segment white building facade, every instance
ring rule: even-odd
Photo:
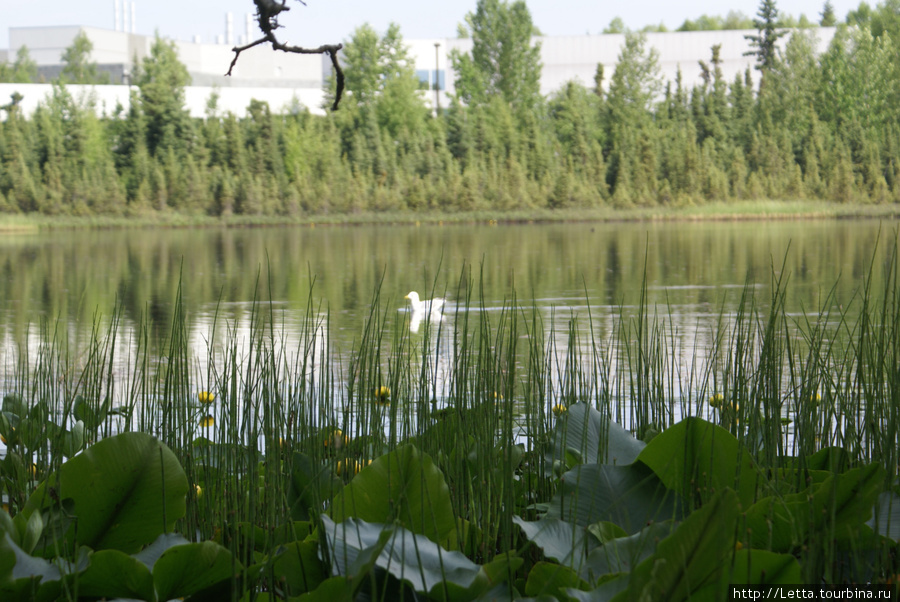
[[[192,84],[186,91],[188,109],[193,116],[204,117],[209,94],[218,93],[220,111],[243,115],[251,99],[267,101],[275,112],[303,106],[316,113],[322,113],[323,86],[332,69],[328,55],[300,55],[273,51],[268,45],[260,45],[242,53],[231,77],[224,76],[234,55],[230,45],[175,41],[176,48],[192,79]],[[45,81],[52,81],[62,69],[61,55],[80,33],[86,34],[93,43],[92,61],[117,84],[127,84],[135,62],[149,55],[153,37],[120,31],[78,26],[11,28],[8,59],[12,61],[21,45],[27,47]],[[725,31],[646,33],[647,48],[658,51],[661,74],[665,81],[674,81],[680,69],[684,86],[690,87],[701,82],[700,60],[709,63],[712,47],[719,44],[723,75],[729,81],[755,64],[755,57],[745,55],[752,48],[745,36],[758,34],[755,30]],[[539,87],[543,95],[551,94],[571,80],[592,87],[598,63],[603,65],[605,82],[610,81],[625,41],[624,34],[536,37],[533,42],[541,44],[542,74]],[[421,85],[423,97],[432,109],[436,103],[446,107],[454,90],[455,75],[447,57],[451,50],[470,51],[473,44],[469,38],[406,39]],[[16,90],[23,95],[22,109],[29,114],[52,88],[48,84],[0,84],[0,105]],[[76,89],[76,94],[94,93],[99,110],[109,113],[117,103],[127,107],[130,93],[127,85],[93,86],[90,91]],[[818,28],[814,30],[818,52],[824,52],[834,35],[835,28]],[[242,41],[252,34],[249,30],[242,37]],[[779,41],[786,44],[786,36]]]

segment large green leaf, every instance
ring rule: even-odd
[[[373,565],[433,600],[472,600],[514,571],[521,563],[521,559],[501,557],[495,561],[503,566],[479,566],[459,552],[447,551],[423,536],[415,534],[400,526],[385,526],[351,518],[337,524],[324,514],[322,520],[331,558],[338,574],[359,580],[362,570],[371,570]]]
[[[673,520],[650,524],[639,532],[627,537],[617,538],[591,550],[581,570],[582,577],[593,583],[602,578],[619,573],[629,573],[636,566],[655,552],[659,541],[669,536],[677,526]]]
[[[330,508],[330,516],[336,522],[342,522],[345,518],[354,517],[373,523],[391,523],[396,520],[412,532],[425,535],[434,542],[445,543],[457,526],[450,499],[449,491],[442,472],[435,466],[430,457],[411,445],[405,445],[388,454],[377,459],[363,470],[333,498]]]
[[[334,475],[331,469],[304,454],[293,453],[290,474],[290,485],[285,492],[293,520],[307,520],[314,519],[321,511],[325,502],[332,499],[335,491],[339,490],[342,485],[341,480]]]
[[[752,547],[779,552],[789,552],[806,542],[815,533],[826,531],[829,538],[840,538],[848,536],[851,529],[861,526],[870,518],[873,505],[883,486],[884,480],[884,468],[874,463],[839,474],[835,474],[820,483],[814,484],[804,491],[786,496],[769,496],[752,505],[746,512],[746,526],[751,535]]]
[[[656,437],[641,452],[637,459],[650,467],[667,487],[701,503],[711,498],[719,491],[727,487],[735,490],[741,503],[746,507],[753,503],[758,482],[761,478],[748,451],[742,447],[734,436],[723,428],[696,417],[689,417],[672,426]]]
[[[174,522],[185,514],[185,497],[188,486],[186,476],[175,455],[157,439],[142,433],[130,432],[101,440],[81,454],[70,459],[35,490],[23,509],[27,517],[36,510],[50,514],[63,513],[76,517],[65,530],[63,542],[48,542],[45,553],[54,554],[57,549],[74,549],[75,543],[96,549],[116,549],[128,553],[136,552],[164,532],[172,529]]]
[[[752,584],[756,585],[769,584],[797,584],[803,582],[800,566],[795,557],[790,554],[779,554],[763,550],[749,549],[743,549],[736,552],[734,558],[734,568],[728,582],[738,584]]]
[[[4,602],[51,602],[60,598],[64,576],[76,573],[87,566],[86,553],[80,553],[75,564],[59,558],[54,564],[42,558],[33,557],[20,548],[13,539],[9,532],[0,532],[0,599]]]
[[[582,465],[564,474],[560,481],[560,485],[549,506],[546,518],[556,518],[586,527],[600,521],[610,521],[621,527],[629,534],[635,533],[651,522],[680,517],[681,511],[677,497],[661,483],[659,478],[646,466],[638,462],[624,466],[600,465]]]
[[[582,464],[604,464],[625,465],[633,462],[644,447],[645,443],[633,437],[627,430],[610,420],[593,407],[583,403],[570,405],[557,423],[554,435],[553,451],[548,459],[551,463],[555,460],[565,461],[567,451],[576,451]]]
[[[277,550],[272,560],[271,571],[275,578],[280,581],[287,594],[296,596],[314,589],[329,576],[327,568],[320,559],[318,553],[318,543],[314,541],[293,541]]]
[[[153,602],[157,599],[152,576],[149,569],[139,560],[118,550],[101,550],[90,555],[90,564],[85,571],[78,575],[78,592],[80,596],[103,598],[123,598],[143,600]]]
[[[731,489],[725,489],[717,494],[699,509],[690,514],[670,536],[658,543],[656,552],[632,570],[628,591],[618,595],[616,600],[687,600],[692,593],[712,584],[721,583],[723,571],[729,564],[735,541],[734,536],[739,512],[737,495]]]
[[[526,521],[517,516],[513,516],[513,520],[522,530],[526,538],[542,549],[545,558],[554,560],[560,564],[577,570],[581,568],[584,560],[586,529],[580,525],[555,518],[543,518],[537,521]]]
[[[612,600],[621,592],[626,591],[629,584],[628,575],[624,574],[612,579],[604,582],[595,589],[588,591],[582,591],[571,588],[566,589],[566,593],[570,599],[579,602],[608,602]]]
[[[197,543],[191,543],[170,548],[163,553],[156,561],[153,568],[153,578],[160,601],[186,597],[215,587],[228,582],[242,570],[242,566],[227,549],[212,541]]]
[[[878,495],[874,513],[872,517],[866,524],[872,528],[875,533],[892,539],[896,541],[900,540],[900,496],[891,491],[883,491]]]
[[[160,535],[153,543],[147,546],[132,556],[142,563],[152,572],[156,561],[169,549],[176,546],[188,544],[188,540],[178,533],[166,533]]]
[[[575,570],[554,563],[544,562],[538,562],[529,572],[525,588],[525,596],[533,596],[550,595],[557,599],[565,599],[565,588],[587,589],[587,584],[582,581]]]

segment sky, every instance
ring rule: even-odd
[[[405,38],[444,38],[456,36],[456,29],[467,13],[474,11],[477,0],[307,0],[305,6],[297,0],[287,0],[291,10],[281,22],[285,29],[280,33],[284,42],[306,46],[347,41],[355,28],[367,22],[379,31],[384,31],[391,22],[397,22]],[[526,0],[534,22],[543,34],[552,36],[598,34],[616,17],[620,17],[629,29],[640,29],[647,25],[662,23],[673,31],[687,19],[695,19],[703,14],[723,17],[732,9],[753,18],[759,8],[760,0],[628,0],[624,2],[605,0]],[[187,41],[199,34],[203,42],[212,43],[217,35],[224,33],[226,12],[234,13],[235,35],[244,34],[245,14],[255,12],[253,0],[135,0],[136,33],[152,35],[156,30],[164,37]],[[44,0],[40,1],[0,0],[0,49],[9,47],[9,27],[80,25],[114,29],[114,0]],[[811,20],[818,21],[825,0],[776,0],[779,13],[798,17],[803,13]],[[839,21],[859,5],[859,0],[831,0]]]

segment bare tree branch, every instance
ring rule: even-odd
[[[274,32],[281,27],[278,23],[278,15],[291,9],[286,4],[286,0],[279,2],[275,0],[254,0],[257,10],[257,23],[263,34],[262,38],[242,46],[233,48],[235,55],[226,74],[228,76],[232,76],[232,71],[241,53],[260,44],[270,43],[273,49],[291,53],[304,54],[326,54],[330,56],[336,77],[336,92],[332,110],[338,109],[344,87],[344,75],[337,57],[338,51],[342,48],[342,44],[324,45],[312,49],[286,44],[278,40]],[[303,0],[297,0],[304,4]]]

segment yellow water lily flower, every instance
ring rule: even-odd
[[[720,393],[716,393],[709,398],[709,403],[711,407],[717,408],[722,406],[724,402],[724,396]]]
[[[215,398],[214,394],[207,391],[200,391],[198,394],[198,400],[202,403],[206,404],[210,404],[214,402]]]
[[[340,449],[349,442],[349,438],[343,434],[340,429],[334,429],[330,436],[326,437],[324,444],[325,447],[331,447],[334,449]]]
[[[390,400],[391,390],[386,386],[379,386],[375,391],[375,399],[377,403],[382,404],[389,404]]]
[[[203,495],[203,489],[198,485],[200,484],[195,484],[194,487],[197,500],[198,499],[200,499]]]
[[[10,427],[9,434],[11,439],[15,440],[15,436],[16,432],[14,427]],[[0,440],[3,444],[8,445],[8,441],[5,436],[1,435],[0,436]]]
[[[347,458],[347,459],[337,461],[336,470],[337,474],[342,476],[346,473],[348,475],[354,475],[359,473],[361,466],[358,461]]]
[[[215,424],[215,419],[212,415],[208,415],[202,418],[201,418],[199,422],[199,426],[205,428],[209,428]]]
[[[555,404],[550,410],[557,416],[561,416],[567,412],[567,407],[562,404]]]

